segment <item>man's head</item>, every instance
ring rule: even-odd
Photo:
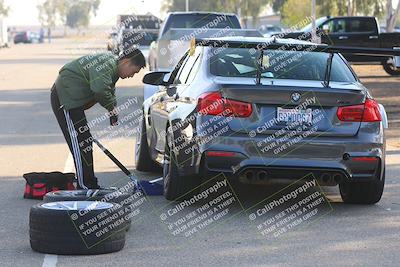
[[[125,51],[119,56],[118,65],[118,73],[119,77],[123,79],[132,77],[137,73],[143,68],[146,66],[146,61],[144,56],[139,49],[129,49]]]

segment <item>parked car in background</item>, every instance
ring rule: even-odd
[[[168,14],[161,27],[157,40],[151,43],[148,60],[150,70],[155,70],[160,69],[165,70],[169,70],[173,68],[186,50],[192,37],[209,37],[213,34],[217,34],[217,32],[212,29],[229,29],[241,29],[241,26],[238,17],[234,14],[210,12],[173,12]],[[207,30],[198,30],[203,27],[207,27]]]
[[[238,18],[235,14],[227,13],[205,12],[173,12],[168,14],[161,27],[157,40],[151,43],[148,58],[149,70],[156,70],[169,71],[174,68],[189,46],[192,38],[207,38],[227,36],[237,36],[262,37],[262,35],[258,30],[242,29]],[[158,88],[150,85],[144,85],[144,99],[150,97]]]
[[[316,20],[317,34],[321,36],[321,42],[326,44],[338,46],[362,47],[371,48],[400,48],[400,33],[395,32],[387,33],[381,33],[377,19],[375,17],[361,16],[351,16],[347,17],[322,17]],[[391,75],[400,75],[400,57],[392,57],[386,58],[371,56],[366,57],[356,55],[344,54],[345,58],[351,62],[360,62],[377,63],[381,64],[386,72]],[[304,40],[311,40],[311,33],[312,27],[311,23],[298,32],[288,32],[284,34],[280,34],[279,37],[288,38],[294,38]],[[278,34],[273,35],[277,36]]]
[[[280,27],[275,25],[261,25],[258,29],[264,36],[265,37],[270,37],[274,34],[277,34],[282,32],[284,30]]]
[[[120,51],[128,49],[133,46],[149,46],[151,42],[157,39],[158,34],[160,27],[162,21],[158,18],[152,15],[119,15],[117,22],[117,26],[114,31],[110,33],[109,38],[107,42],[107,50],[111,51],[115,54],[119,54]]]
[[[14,42],[15,44],[22,43],[39,43],[40,37],[38,33],[30,31],[23,31],[16,33],[16,35],[14,37]]]

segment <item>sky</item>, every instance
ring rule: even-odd
[[[117,15],[130,13],[143,14],[150,12],[163,19],[165,13],[160,11],[163,0],[101,0],[101,3],[97,12],[97,16],[92,18],[91,25],[115,25],[116,23]],[[7,19],[8,21],[8,25],[39,25],[37,5],[44,2],[46,0],[5,0],[6,5],[10,6],[11,10]],[[393,6],[396,7],[398,0],[393,0]],[[195,0],[200,1],[202,0]],[[323,0],[328,1],[330,0]]]
[[[132,13],[139,14],[143,14],[150,12],[157,16],[163,16],[160,11],[162,2],[164,0],[101,0],[101,3],[97,12],[97,16],[91,19],[91,25],[112,25],[116,24],[117,15],[122,14],[128,14]],[[9,25],[39,25],[37,5],[44,2],[44,0],[5,0],[6,6],[10,6],[11,10],[7,19]]]

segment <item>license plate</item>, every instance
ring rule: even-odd
[[[280,122],[292,123],[311,124],[312,122],[312,110],[311,108],[307,109],[289,109],[278,107],[277,110],[277,120]]]

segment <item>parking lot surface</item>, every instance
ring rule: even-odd
[[[298,188],[308,183],[274,184],[266,186],[238,186],[218,177],[205,184],[205,188],[218,188],[217,196],[206,196],[183,211],[174,203],[167,202],[162,196],[152,196],[147,198],[127,235],[125,248],[117,253],[93,256],[49,256],[32,251],[29,244],[28,221],[30,207],[40,201],[23,199],[24,180],[22,174],[34,171],[74,171],[72,159],[51,109],[49,98],[51,87],[61,66],[70,60],[86,53],[86,49],[76,50],[76,40],[60,39],[51,44],[16,45],[9,49],[0,49],[0,112],[1,116],[0,139],[0,201],[2,205],[0,220],[0,254],[1,266],[231,266],[338,266],[338,261],[343,266],[398,266],[400,241],[400,146],[398,135],[400,109],[398,103],[400,97],[399,78],[387,76],[380,66],[354,66],[355,70],[376,99],[387,107],[391,128],[388,132],[386,182],[383,198],[378,204],[369,206],[343,204],[337,188],[329,188],[313,185],[306,190],[307,196],[284,199]],[[111,131],[104,135],[103,142],[130,170],[134,169],[135,134],[113,135]],[[99,149],[95,149],[95,172],[102,186],[123,186],[129,180]],[[117,95],[120,102],[132,100],[130,110],[139,109],[143,98],[141,79],[143,75],[143,70],[138,76],[117,83]],[[191,231],[183,227],[188,219],[204,215],[211,219]],[[283,212],[296,218],[289,227],[282,227],[279,221]],[[87,113],[89,120],[102,113],[101,107],[97,105]],[[137,173],[141,179],[151,179],[160,177],[161,173]],[[109,126],[106,121],[96,126],[95,132]],[[283,198],[283,203],[269,209],[270,202],[278,203]],[[133,129],[138,123],[131,117]]]

